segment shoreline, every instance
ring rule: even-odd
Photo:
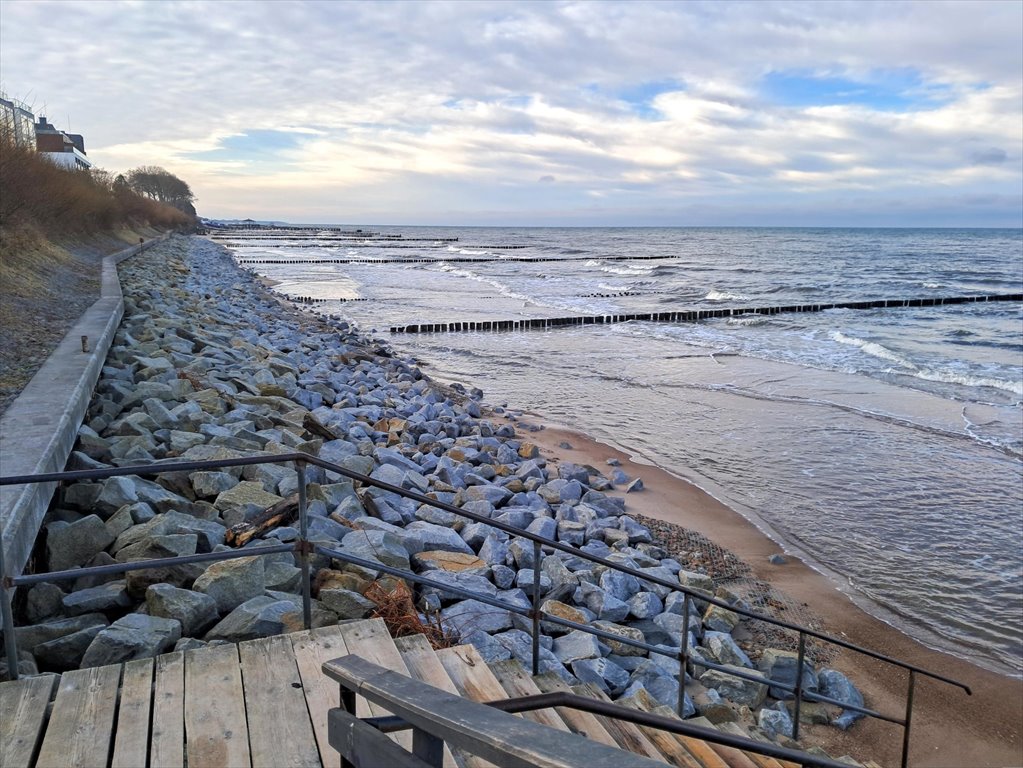
[[[754,576],[810,608],[824,622],[821,631],[854,644],[970,685],[972,697],[952,686],[917,675],[910,756],[912,765],[939,768],[962,766],[1008,766],[1023,765],[1023,680],[1000,674],[958,656],[928,647],[865,609],[820,570],[806,563],[800,555],[787,551],[756,524],[689,481],[628,452],[568,426],[549,423],[539,414],[523,412],[515,423],[520,428],[523,420],[544,425],[540,431],[519,430],[522,437],[538,445],[547,459],[606,467],[607,458],[616,458],[630,478],[641,478],[645,489],[627,495],[627,511],[694,530],[740,558],[752,568]],[[863,693],[869,706],[894,717],[904,717],[907,674],[851,651],[841,651],[833,665],[849,675]],[[902,728],[868,717],[845,732],[821,726],[806,726],[805,733],[834,755],[870,744],[876,760],[885,764],[898,764],[902,741]],[[786,564],[770,564],[769,556],[784,553]]]

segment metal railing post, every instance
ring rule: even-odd
[[[802,684],[805,654],[805,634],[800,630],[799,635],[798,657],[797,666],[797,679],[795,685],[795,699],[794,714],[792,732],[792,739],[797,742],[799,738],[800,721],[802,700]]]
[[[679,660],[680,664],[679,677],[679,689],[677,703],[677,712],[680,717],[684,717],[685,681],[688,656],[689,616],[690,602],[690,595],[686,592],[683,601],[683,612],[682,641],[680,645]]]
[[[535,676],[539,674],[540,620],[540,568],[542,555],[540,541],[533,541],[533,583],[532,606],[532,674]]]
[[[0,613],[2,613],[2,621],[5,649],[8,665],[8,676],[10,680],[19,680],[18,656],[12,607],[11,603],[14,589],[14,585],[8,586],[7,578],[3,576],[3,582],[0,586]]]
[[[296,468],[298,475],[300,539],[301,544],[300,561],[302,585],[303,613],[304,628],[308,630],[311,626],[311,602],[310,553],[310,544],[308,540],[307,491],[306,465],[304,461],[296,461]]]
[[[907,768],[910,740],[911,722],[914,696],[915,680],[915,670],[909,670],[909,675],[906,710],[904,721],[904,728],[903,745],[901,761],[902,768]]]

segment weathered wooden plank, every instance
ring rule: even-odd
[[[617,742],[621,748],[630,752],[663,762],[665,757],[646,736],[639,727],[631,723],[601,716],[597,716],[600,721]],[[572,687],[573,691],[580,695],[604,701],[611,701],[600,689],[591,684]]]
[[[529,720],[472,702],[373,664],[353,655],[324,665],[325,672],[348,687],[357,686],[364,696],[389,708],[416,728],[432,734],[444,742],[462,747],[506,768],[624,768],[628,766],[651,768],[663,764],[591,741],[574,734],[539,725]]]
[[[41,676],[0,683],[0,760],[0,766],[7,768],[28,768],[42,737],[47,708],[55,678],[50,676]]]
[[[799,768],[796,765],[788,762],[784,763],[775,758],[743,750],[743,754],[747,757],[760,768]],[[733,722],[726,722],[718,725],[717,727],[724,732],[752,740],[754,737],[744,728],[738,724]]]
[[[614,738],[593,714],[570,708],[558,708],[557,711],[571,730],[592,740],[612,746],[619,746]],[[572,692],[569,686],[553,673],[546,673],[530,679],[534,684],[538,692],[547,693],[558,691]]]
[[[185,696],[184,683],[184,655],[181,651],[157,657],[153,702],[153,719],[150,755],[150,765],[154,768],[176,768],[184,765],[184,700]]]
[[[389,633],[382,619],[375,619],[338,626],[350,654],[357,655],[366,660],[402,674],[408,674],[408,670]],[[379,706],[360,701],[357,704],[357,716],[365,717],[363,707],[367,707],[372,716],[385,716],[391,713]],[[409,752],[412,748],[412,736],[407,730],[389,735]]]
[[[331,745],[329,740],[328,719],[329,710],[340,706],[340,690],[338,684],[322,673],[322,664],[336,658],[347,655],[347,648],[337,626],[329,626],[308,631],[290,634],[307,705],[323,768],[340,768],[340,754]]]
[[[123,670],[113,755],[111,762],[112,768],[134,768],[147,765],[150,739],[150,718],[152,707],[152,696],[154,661],[151,657],[127,662]]]
[[[678,739],[700,762],[705,768],[729,768],[728,764],[711,746],[709,742],[690,736],[678,734]],[[651,707],[640,696],[635,699],[640,709],[674,719],[680,719],[676,710],[664,705]]]
[[[37,761],[37,765],[55,768],[101,765],[106,765],[109,757],[121,669],[120,664],[65,672],[62,676],[46,733]]]
[[[454,695],[459,695],[459,691],[451,680],[428,640],[422,635],[418,634],[395,639],[395,645],[401,654],[412,677]],[[492,764],[477,756],[458,750],[452,750],[455,762],[466,768],[495,768]]]
[[[187,761],[190,766],[246,767],[250,765],[249,736],[237,646],[229,644],[210,648],[187,651],[185,657],[185,684],[184,717]],[[267,691],[267,695],[275,697],[277,692]]]
[[[709,745],[722,759],[730,768],[757,768],[757,764],[748,756],[739,750],[734,748],[719,744],[708,742]],[[701,716],[699,717],[689,718],[689,722],[695,725],[711,728],[716,727],[706,718]]]
[[[542,692],[516,660],[491,663],[490,668],[503,690],[503,698],[514,698],[538,694]],[[536,722],[560,730],[570,730],[561,717],[554,709],[542,709],[523,714]]]
[[[291,640],[284,635],[243,642],[238,647],[240,659],[252,762],[253,766],[295,767],[320,766],[319,753],[311,725]]]

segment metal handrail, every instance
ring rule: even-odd
[[[0,601],[10,677],[17,680],[18,672],[11,600],[13,588],[30,584],[161,567],[169,565],[222,560],[292,551],[299,554],[302,572],[303,614],[306,629],[311,625],[311,585],[309,555],[313,552],[370,568],[527,616],[532,620],[532,673],[538,673],[540,622],[545,621],[576,629],[602,638],[677,658],[680,662],[677,710],[682,714],[686,668],[690,658],[688,647],[690,601],[695,600],[720,607],[736,614],[793,631],[799,634],[798,674],[794,685],[752,675],[699,658],[693,664],[794,693],[795,703],[792,738],[798,739],[802,701],[820,701],[900,725],[904,730],[902,766],[907,764],[915,675],[919,674],[958,687],[972,695],[969,685],[821,632],[742,608],[705,593],[533,533],[420,493],[387,483],[302,452],[194,461],[158,461],[141,465],[27,475],[0,477],[0,486],[101,479],[118,476],[150,476],[164,473],[294,462],[299,476],[299,512],[300,534],[295,543],[97,566],[45,574],[3,576],[3,597]],[[440,509],[533,542],[533,581],[532,607],[527,609],[394,568],[309,542],[305,468],[307,463],[367,485]],[[546,614],[540,609],[540,573],[544,549],[559,551],[632,576],[641,581],[684,593],[681,647],[669,653],[666,649]],[[806,636],[906,669],[909,675],[905,717],[899,719],[802,690]]]
[[[516,714],[557,707],[567,708],[698,739],[799,764],[805,768],[848,768],[848,764],[789,748],[690,723],[682,720],[631,708],[565,691],[554,691],[486,702],[485,705],[512,714]],[[391,733],[411,729],[412,725],[402,718],[394,715],[361,718],[364,722],[383,733]]]

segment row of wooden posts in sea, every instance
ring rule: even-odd
[[[634,321],[669,323],[696,322],[703,320],[745,316],[765,316],[787,313],[817,312],[834,309],[847,309],[858,310],[884,308],[925,307],[1000,301],[1023,301],[1023,293],[958,297],[930,297],[910,299],[890,299],[780,306],[759,308],[722,308],[646,313],[591,315],[579,315],[555,318],[538,318],[507,320],[468,321],[427,324],[414,324],[390,327],[390,333],[433,333],[544,330],[554,328],[588,325],[600,325]]]

